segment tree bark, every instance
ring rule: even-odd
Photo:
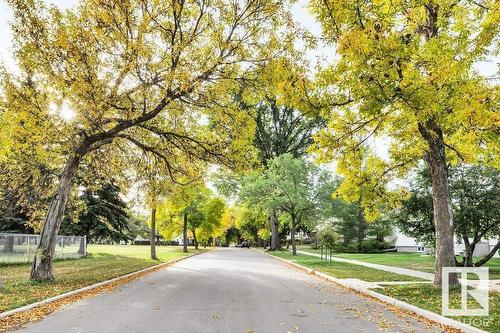
[[[38,280],[49,280],[53,279],[52,262],[56,244],[57,236],[64,214],[65,209],[71,190],[74,178],[83,154],[74,154],[67,162],[62,172],[57,191],[50,204],[48,212],[45,219],[40,241],[33,261],[31,273],[31,279]]]
[[[188,218],[187,213],[184,213],[183,216],[183,252],[187,253],[188,252],[187,245],[188,240],[187,236],[187,232]]]
[[[292,254],[295,255],[297,254],[296,246],[295,235],[295,225],[292,226],[291,235],[291,242],[292,250]]]
[[[198,245],[197,236],[196,238],[196,233],[195,229],[192,229],[192,231],[194,242],[195,248],[197,251],[199,247]]]
[[[419,124],[419,131],[427,143],[429,150],[426,155],[426,161],[430,169],[432,183],[433,213],[436,235],[435,251],[436,251],[434,286],[441,286],[442,282],[442,271],[443,267],[455,267],[454,240],[454,231],[452,209],[452,205],[448,181],[448,172],[446,163],[444,139],[441,129],[431,120],[423,124]],[[449,286],[455,286],[459,284],[458,278],[456,272],[449,275]]]
[[[357,222],[357,247],[359,252],[361,249],[362,242],[365,240],[366,236],[366,224],[363,213],[363,209],[361,206],[361,201],[358,201]]]
[[[271,212],[269,216],[270,225],[271,233],[271,239],[270,250],[273,251],[277,250],[277,245],[276,247],[277,239],[278,236],[276,222],[274,218],[274,212]]]
[[[151,230],[150,239],[151,255],[151,259],[156,260],[158,260],[156,253],[156,208],[152,208],[151,211]]]
[[[85,238],[81,238],[79,246],[78,254],[83,255],[87,254],[86,253],[86,245]]]
[[[292,250],[292,254],[295,255],[297,254],[296,247],[295,237],[296,225],[296,216],[292,214],[291,219],[291,226],[290,235]]]
[[[273,252],[275,250],[279,250],[280,246],[279,241],[279,230],[278,221],[275,210],[272,210],[269,217],[271,229],[271,241],[270,248]]]
[[[472,243],[470,243],[468,237],[465,235],[463,235],[463,239],[465,248],[462,266],[467,267],[473,267],[473,255],[476,245],[479,240],[478,239],[474,239]]]
[[[6,236],[6,238],[3,250],[4,253],[10,253],[14,252],[14,236]]]

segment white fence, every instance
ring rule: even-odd
[[[40,240],[40,235],[5,233],[0,233],[0,263],[31,262],[33,258]],[[84,256],[86,255],[86,236],[57,236],[57,243],[54,254],[54,258],[72,258]]]

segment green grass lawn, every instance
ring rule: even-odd
[[[373,282],[380,281],[423,281],[423,280],[416,278],[398,274],[383,271],[362,266],[332,261],[333,262],[325,261],[321,261],[320,258],[301,254],[294,256],[288,251],[273,251],[275,252],[267,252],[283,259],[292,260],[299,264],[307,267],[330,275],[337,278],[356,278],[361,280]]]
[[[182,252],[182,247],[157,247],[158,262],[149,258],[150,252],[150,246],[100,245],[88,245],[89,256],[83,258],[54,261],[54,268],[55,280],[50,282],[36,282],[29,280],[30,264],[0,264],[0,276],[3,280],[4,289],[0,291],[0,312],[12,309],[102,281],[123,275],[164,262],[187,255]],[[196,252],[194,249],[189,249],[190,253]]]
[[[429,255],[423,255],[416,253],[411,253],[391,252],[389,253],[335,253],[332,255],[339,257],[349,259],[353,259],[371,263],[379,264],[398,267],[417,270],[432,273],[434,273],[434,258]],[[491,258],[485,266],[490,268],[490,279],[500,279],[500,259],[496,258]],[[310,246],[304,246],[299,249],[305,251],[315,253],[319,253],[319,250],[312,249]]]
[[[377,289],[376,291],[433,312],[441,314],[441,289],[425,284],[409,284],[411,285],[388,286],[382,289]],[[500,293],[496,292],[490,292],[489,299],[489,311],[490,315],[487,317],[450,317],[450,318],[459,320],[464,323],[477,327],[490,332],[500,332]],[[458,308],[460,303],[460,290],[453,290],[450,295],[451,304],[453,308]],[[474,300],[469,297],[468,302],[471,308],[478,307]]]

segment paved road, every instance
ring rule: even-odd
[[[439,330],[406,316],[393,313],[382,305],[297,270],[275,259],[253,250],[234,248],[225,248],[211,251],[188,259],[110,292],[66,306],[38,323],[30,324],[17,332],[56,333],[62,332],[115,333],[133,332],[148,333],[164,332],[183,333],[212,333],[223,332],[232,333],[267,332],[271,333],[370,332],[435,332]]]

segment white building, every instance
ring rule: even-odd
[[[396,251],[399,252],[428,253],[432,252],[432,248],[430,248],[424,244],[420,243],[413,238],[407,236],[403,234],[397,229],[395,231],[396,238],[395,243]],[[474,252],[474,256],[482,257],[486,255],[494,248],[498,241],[491,239],[489,240],[484,240],[478,243],[475,248]],[[455,255],[461,255],[465,249],[463,242],[458,242],[455,237]],[[498,251],[494,254],[494,258],[500,258],[499,252]]]
[[[409,237],[403,234],[397,229],[395,231],[396,238],[395,243],[395,245],[397,252],[419,252],[423,253],[429,250],[425,248],[427,247],[423,244],[418,242],[414,239],[415,238]]]
[[[497,240],[489,239],[491,240],[484,240],[476,244],[476,246],[474,250],[473,256],[483,257],[489,254],[492,249],[496,246],[497,242]],[[457,244],[456,242],[455,249],[455,253],[458,254],[462,254],[462,253],[465,249],[465,247],[463,243]],[[496,258],[500,258],[499,252],[497,251],[494,255],[493,257]]]

